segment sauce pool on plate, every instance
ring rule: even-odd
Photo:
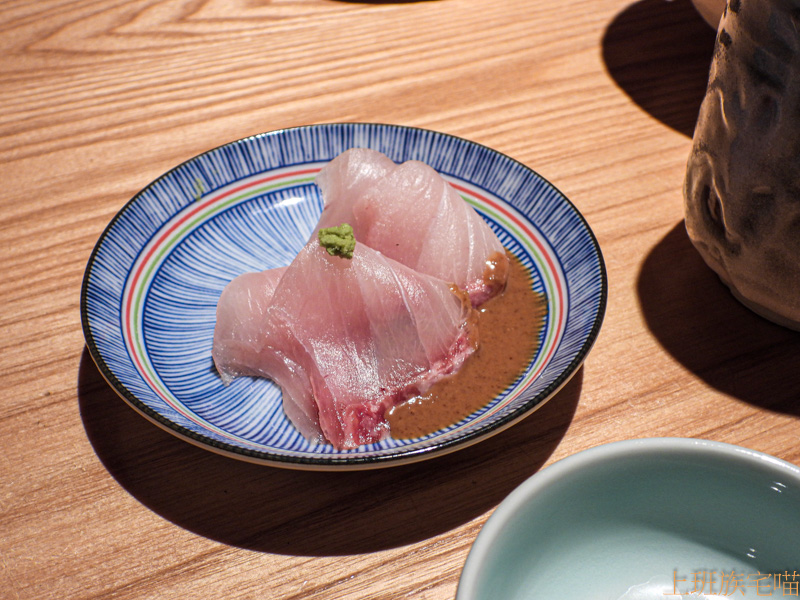
[[[458,373],[435,384],[426,394],[415,397],[391,409],[387,415],[392,437],[398,439],[420,437],[453,424],[482,407],[513,383],[529,364],[535,353],[546,310],[545,297],[531,288],[531,275],[518,259],[509,253],[509,274],[505,292],[483,304],[478,310],[479,347]]]

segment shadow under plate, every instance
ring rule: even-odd
[[[200,449],[158,428],[130,408],[104,380],[85,348],[79,369],[78,392],[80,411],[87,437],[104,466],[126,491],[155,513],[189,531],[229,545],[278,554],[320,556],[373,552],[418,542],[462,525],[490,510],[546,462],[570,425],[581,393],[582,368],[557,395],[524,420],[489,439],[454,453],[413,464],[360,472],[323,472],[297,471],[247,463]]]

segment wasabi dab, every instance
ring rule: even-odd
[[[352,226],[346,223],[344,223],[338,226],[320,229],[318,235],[321,247],[324,247],[331,256],[338,256],[349,259],[353,257],[356,242]]]

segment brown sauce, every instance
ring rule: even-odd
[[[392,437],[398,439],[419,437],[453,424],[483,406],[514,382],[527,366],[535,353],[546,310],[545,298],[531,289],[531,275],[518,259],[509,253],[509,271],[505,292],[480,306],[478,313],[479,347],[454,376],[439,381],[426,393],[393,408],[387,415]]]

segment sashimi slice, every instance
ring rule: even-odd
[[[314,234],[320,229],[338,225],[342,223],[352,223],[352,207],[350,202],[338,200],[358,198],[364,195],[367,189],[389,174],[397,166],[392,160],[380,152],[364,148],[353,148],[340,155],[319,172],[316,179],[317,184],[323,192],[323,212]],[[356,239],[362,240],[356,231]],[[329,168],[332,163],[335,168]]]
[[[246,365],[253,363],[252,357],[257,355],[264,342],[261,324],[264,320],[275,290],[287,267],[281,267],[260,272],[245,273],[233,279],[224,289],[218,301],[212,353],[217,370],[226,384],[238,376],[248,374]]]
[[[352,224],[357,239],[362,243],[413,269],[453,283],[467,292],[475,307],[504,290],[508,273],[508,257],[500,241],[485,221],[433,168],[418,161],[410,161],[397,165],[382,153],[370,149],[356,148],[340,154],[321,170],[315,181],[322,191],[325,205],[318,229],[344,222]]]
[[[237,374],[255,373],[271,377],[284,391],[284,409],[297,428],[312,441],[320,436],[338,448],[351,448],[378,441],[388,434],[387,409],[428,389],[436,381],[456,371],[478,345],[474,311],[462,293],[448,282],[417,272],[361,244],[357,244],[351,260],[329,255],[313,238],[281,276],[263,318],[259,305],[243,302],[229,304],[235,309],[258,313],[234,318],[222,314],[221,323],[256,321],[260,324],[256,336],[260,341],[233,360],[224,354],[231,345],[214,355],[224,367],[235,362]],[[295,381],[304,377],[309,384],[305,390]],[[236,337],[219,330],[219,340]]]
[[[281,267],[258,272],[243,274],[233,279],[224,289],[218,301],[216,314],[217,318],[214,333],[212,355],[217,370],[226,385],[238,376],[258,376],[280,378],[284,408],[287,416],[304,435],[310,439],[322,440],[322,434],[318,421],[317,410],[312,398],[309,378],[300,365],[293,363],[288,356],[273,349],[287,345],[287,341],[281,331],[269,326],[268,309],[279,282],[288,267]]]

